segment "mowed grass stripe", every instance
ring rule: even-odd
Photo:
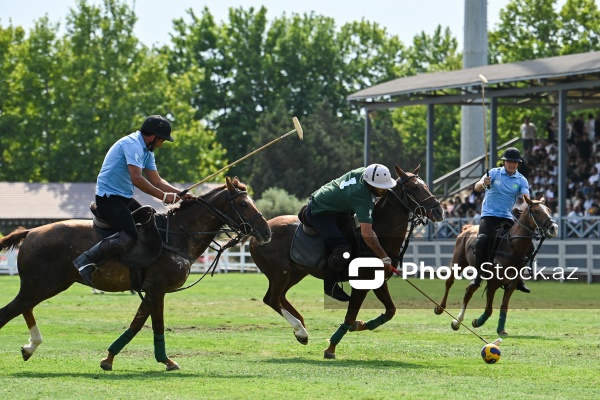
[[[509,310],[506,328],[510,335],[501,346],[504,355],[497,365],[488,365],[479,359],[482,341],[464,329],[454,333],[450,328],[450,317],[433,315],[433,305],[421,302],[420,294],[404,282],[394,280],[394,297],[398,310],[395,318],[373,332],[348,333],[337,348],[338,360],[324,360],[321,355],[327,340],[343,320],[345,310],[324,308],[321,281],[308,278],[290,290],[288,297],[305,318],[310,336],[307,347],[297,343],[287,322],[261,302],[268,285],[266,276],[255,274],[221,274],[204,280],[192,289],[166,296],[165,314],[167,354],[181,364],[181,371],[166,372],[163,365],[154,362],[150,322],[115,359],[114,372],[104,372],[98,367],[107,347],[127,328],[139,304],[139,298],[126,293],[92,295],[89,288],[78,285],[36,307],[34,312],[45,341],[28,362],[22,360],[19,347],[28,342],[29,334],[23,318],[18,316],[0,331],[0,399],[106,398],[111,399],[165,398],[195,399],[210,398],[311,399],[352,397],[361,399],[498,397],[507,398],[587,399],[600,397],[600,376],[597,365],[600,358],[600,312],[597,308],[566,310],[564,302],[600,297],[600,285],[531,282],[532,295],[514,294],[518,302],[544,303],[544,309],[517,308]],[[19,278],[2,276],[0,280],[0,302],[3,307],[17,294]],[[443,293],[443,281],[412,281],[437,301]],[[495,330],[498,313],[497,308],[488,323],[476,331],[489,341],[496,338]],[[379,307],[362,310],[358,317],[366,320],[377,317],[383,310]],[[456,308],[464,289],[465,282],[455,284],[451,305]],[[466,322],[482,314],[481,303],[468,309]]]

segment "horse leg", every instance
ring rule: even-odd
[[[20,291],[15,298],[8,304],[0,310],[0,328],[20,314],[22,314],[28,327],[30,334],[29,343],[21,347],[21,353],[24,361],[27,361],[42,342],[42,337],[33,314],[33,309],[41,300],[35,300],[30,297],[25,295]]]
[[[135,336],[139,332],[150,315],[150,308],[147,306],[145,301],[142,301],[135,316],[128,329],[116,340],[109,346],[106,358],[101,360],[100,367],[106,371],[111,371],[113,366],[114,358]]]
[[[443,313],[443,311],[446,307],[449,292],[454,283],[455,279],[453,275],[449,275],[451,276],[446,280],[445,285],[445,291],[442,299],[439,305],[434,306],[434,312],[437,316]]]
[[[477,319],[473,319],[472,324],[475,328],[483,326],[492,314],[493,312],[493,300],[497,289],[500,285],[493,283],[488,283],[486,295],[486,307],[483,313]]]
[[[362,290],[352,289],[351,296],[344,322],[340,325],[336,331],[331,337],[329,341],[329,346],[324,351],[324,358],[329,359],[336,359],[335,353],[336,347],[344,336],[350,329],[356,320],[358,313],[363,302],[369,290]]]
[[[33,314],[33,310],[32,308],[23,312],[23,316],[29,329],[30,333],[29,343],[21,347],[21,353],[24,361],[27,361],[33,354],[37,348],[42,342],[43,340],[40,330],[37,326],[35,318]]]
[[[478,288],[474,286],[469,285],[466,289],[462,304],[461,305],[461,310],[456,318],[451,322],[451,326],[453,330],[457,331],[460,327],[460,323],[464,320],[464,318],[468,304],[473,295]]]
[[[384,314],[382,314],[378,317],[366,322],[359,320],[355,321],[349,330],[350,332],[368,330],[373,330],[391,320],[395,316],[396,308],[391,298],[387,282],[379,288],[374,290],[374,293],[384,306],[386,310]]]
[[[508,333],[505,330],[505,325],[507,314],[509,301],[513,293],[516,288],[516,280],[509,288],[505,290],[500,310],[499,321],[498,320],[497,332],[500,337],[507,337]]]
[[[176,370],[180,369],[178,364],[167,356],[166,352],[164,334],[164,300],[165,292],[161,293],[153,293],[152,296],[148,293],[145,301],[149,301],[151,308],[151,313],[152,325],[154,336],[154,352],[156,361],[165,364],[167,371]]]
[[[295,338],[303,345],[308,344],[308,333],[305,327],[303,316],[289,303],[285,296],[288,290],[304,278],[307,274],[297,274],[292,277],[288,269],[286,273],[280,274],[275,277],[268,276],[269,280],[269,287],[263,299],[263,302],[284,318],[293,328]]]

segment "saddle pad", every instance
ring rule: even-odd
[[[290,250],[290,256],[293,261],[297,263],[308,267],[312,267],[320,269],[325,269],[326,263],[324,252],[324,242],[321,236],[307,236],[303,231],[301,223],[298,223],[292,242]]]

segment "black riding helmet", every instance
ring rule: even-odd
[[[153,115],[146,118],[141,127],[140,130],[143,134],[148,135],[155,135],[158,137],[171,142],[175,142],[173,138],[170,134],[171,134],[171,125],[169,121],[165,118],[160,115]]]
[[[524,162],[522,161],[520,151],[516,148],[512,147],[506,149],[503,156],[502,155],[501,160],[507,161],[518,162]]]

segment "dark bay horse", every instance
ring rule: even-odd
[[[491,276],[487,281],[486,294],[486,308],[480,317],[472,321],[472,327],[482,327],[493,312],[493,301],[495,293],[499,287],[505,288],[501,305],[497,333],[501,336],[509,336],[505,330],[505,325],[509,302],[517,283],[518,273],[525,267],[528,262],[533,239],[552,238],[558,236],[558,227],[552,218],[550,209],[545,205],[545,199],[533,200],[524,194],[524,204],[519,217],[506,236],[501,239],[491,259],[492,266],[487,266],[486,269],[491,272],[482,274],[482,279]],[[467,225],[457,238],[454,250],[452,264],[457,264],[461,270],[475,262],[474,248],[478,233],[479,225]],[[468,286],[466,290],[459,315],[452,321],[451,326],[454,330],[458,330],[464,318],[467,305],[478,287]],[[445,284],[445,292],[439,307],[437,305],[434,310],[437,315],[441,314],[446,306],[449,292],[455,280],[455,276],[451,275]]]
[[[128,329],[109,347],[107,357],[101,361],[101,368],[111,371],[114,357],[141,329],[150,315],[154,337],[155,360],[165,364],[167,370],[179,369],[178,364],[166,355],[164,336],[164,295],[181,287],[188,278],[191,265],[206,249],[225,224],[230,228],[226,231],[242,237],[253,236],[259,242],[269,242],[271,235],[270,228],[248,195],[245,186],[236,179],[227,179],[226,184],[196,198],[183,202],[166,213],[156,215],[158,223],[159,218],[168,221],[166,233],[168,244],[155,262],[144,269],[145,275],[142,288],[146,295]],[[33,314],[34,307],[41,302],[52,297],[69,288],[75,282],[84,283],[72,262],[80,253],[88,249],[99,240],[91,220],[67,220],[29,229],[20,228],[0,240],[0,249],[13,248],[21,244],[17,261],[21,284],[19,292],[11,302],[0,310],[0,328],[22,313],[30,332],[29,343],[21,348],[23,359],[28,360],[43,340]],[[96,289],[108,292],[118,292],[132,289],[129,268],[116,257],[99,264],[93,276]]]
[[[274,218],[269,221],[273,237],[270,243],[260,243],[252,238],[250,244],[250,251],[255,263],[269,280],[269,287],[263,299],[265,303],[287,320],[293,328],[296,339],[303,344],[308,344],[308,334],[303,317],[291,304],[286,297],[287,291],[309,274],[323,280],[323,270],[312,266],[304,266],[293,261],[290,256],[290,250],[295,231],[299,223],[297,216],[286,215]],[[443,211],[439,203],[426,184],[418,175],[420,165],[411,173],[406,173],[396,165],[395,169],[398,176],[397,185],[385,193],[376,203],[373,216],[373,227],[383,248],[392,259],[392,266],[402,262],[398,257],[400,249],[405,238],[410,214],[435,221],[443,221]],[[372,330],[394,317],[396,309],[389,293],[387,282],[373,292],[385,307],[385,314],[368,322],[356,321],[356,317],[369,290],[358,290],[353,288],[344,321],[345,328],[343,332],[335,332],[330,341],[330,345],[325,351],[325,358],[335,358],[335,348],[349,328],[350,331]]]

